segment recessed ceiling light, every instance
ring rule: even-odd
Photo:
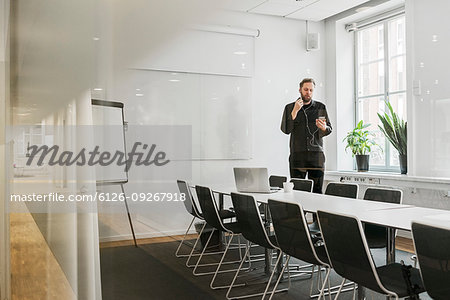
[[[97,41],[101,39],[98,37],[95,37],[91,38],[95,41]]]
[[[358,12],[358,13],[369,9],[373,7],[367,6],[363,6],[365,7],[361,7],[354,10],[357,12]]]
[[[101,91],[104,89],[100,88],[95,88],[92,90],[97,91]]]
[[[237,51],[233,52],[233,54],[238,55],[244,55],[249,54],[247,52],[243,51]]]
[[[141,97],[145,95],[141,93],[136,93],[136,96]]]
[[[171,79],[168,81],[173,82],[178,82],[181,80],[175,79]]]

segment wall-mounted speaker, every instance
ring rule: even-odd
[[[307,36],[307,43],[306,50],[309,51],[313,51],[320,50],[320,37],[319,33],[308,33]]]

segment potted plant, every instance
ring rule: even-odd
[[[407,123],[399,117],[394,111],[390,102],[386,101],[386,104],[390,112],[382,114],[378,113],[378,116],[383,126],[377,125],[389,141],[397,150],[399,154],[399,157],[401,174],[407,174]]]
[[[346,137],[342,140],[347,142],[346,151],[349,147],[352,152],[352,155],[356,157],[357,167],[359,172],[369,170],[369,154],[373,146],[378,146],[374,140],[374,134],[365,128],[370,127],[370,124],[363,124],[363,120],[361,120],[352,131],[348,132]]]

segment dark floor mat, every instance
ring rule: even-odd
[[[101,264],[102,292],[103,300],[124,299],[130,300],[134,299],[138,300],[145,299],[211,299],[210,295],[189,282],[177,273],[144,250],[140,248],[130,246],[128,247],[118,247],[101,249]]]

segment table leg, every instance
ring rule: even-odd
[[[386,262],[387,264],[394,263],[395,261],[395,229],[393,228],[387,228],[387,243]]]
[[[272,261],[270,256],[271,252],[269,249],[265,248],[265,273],[269,275],[270,273],[271,275],[271,267],[270,269],[271,261]],[[270,230],[269,209],[267,204],[264,203],[262,204],[264,209],[265,222],[264,226],[265,225],[267,231],[271,231]]]
[[[358,300],[364,300],[365,298],[365,288],[363,286],[359,285],[358,286],[358,293],[357,293],[358,295],[357,296]]]
[[[224,207],[224,195],[223,193],[219,193],[219,208],[221,211]]]
[[[270,264],[270,254],[271,250],[270,252],[266,247],[264,254],[265,252],[265,267],[264,269],[266,274],[270,274],[271,273]]]
[[[219,251],[224,250],[224,243],[223,243],[225,239],[224,237],[224,233],[223,231],[219,231]],[[219,211],[223,210],[224,206],[224,195],[223,193],[219,193]]]
[[[387,244],[386,259],[386,264],[395,263],[395,231],[397,231],[393,228],[387,228]],[[390,296],[386,296],[386,300],[388,300],[392,299]]]

